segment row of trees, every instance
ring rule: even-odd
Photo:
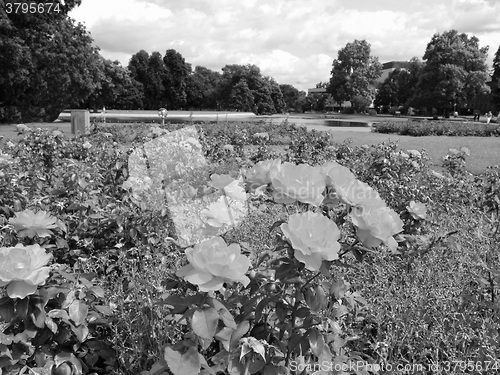
[[[140,94],[136,96],[133,104],[136,108],[155,109],[166,107],[173,109],[224,109],[240,111],[252,111],[259,114],[270,114],[284,111],[288,107],[278,83],[271,78],[263,76],[256,65],[226,65],[220,73],[198,65],[192,70],[191,64],[187,63],[179,52],[169,48],[163,57],[159,52],[153,52],[150,56],[146,51],[142,50],[132,56],[127,69]],[[108,105],[113,106],[114,102],[107,100]],[[96,101],[107,99],[98,97]]]
[[[68,17],[68,12],[80,4],[82,0],[44,0],[54,4],[51,8],[58,11],[38,14],[7,12],[8,4],[15,4],[10,0],[0,0],[0,122],[42,121],[53,121],[65,108],[85,108],[154,109],[165,107],[172,109],[210,109],[244,111],[252,111],[258,114],[269,114],[293,110],[301,110],[306,101],[306,95],[289,85],[280,85],[270,77],[263,76],[256,65],[226,65],[220,73],[197,65],[193,70],[178,51],[169,48],[163,57],[159,52],[148,53],[142,50],[132,56],[127,67],[121,66],[119,62],[105,59],[99,54],[99,49],[93,46],[93,40],[82,24],[77,24]]]
[[[347,44],[338,54],[338,58],[334,60],[327,91],[336,102],[350,100],[356,106],[366,106],[374,100],[375,106],[409,106],[421,108],[436,108],[442,110],[446,116],[453,109],[472,107],[479,97],[489,92],[490,88],[487,84],[489,74],[486,62],[489,47],[479,47],[479,40],[474,36],[470,37],[464,33],[458,33],[455,29],[439,34],[435,34],[428,44],[422,60],[415,58],[411,59],[406,67],[393,70],[381,84],[376,83],[382,72],[382,66],[376,57],[371,56],[370,45],[364,40]],[[496,100],[500,98],[496,84],[500,76],[500,48],[496,55],[493,75]]]
[[[279,85],[273,78],[264,76],[256,65],[227,65],[219,72],[200,66],[192,67],[179,52],[169,48],[163,56],[158,52],[149,53],[142,50],[132,56],[127,67],[121,66],[119,62],[104,59],[92,44],[92,39],[83,26],[69,19],[68,12],[80,4],[81,0],[49,0],[58,4],[60,12],[38,14],[6,12],[8,0],[0,0],[0,122],[13,122],[38,120],[53,121],[65,108],[81,108],[156,109],[160,108],[201,110],[206,109],[251,111],[261,115],[290,111],[319,110],[349,100],[357,110],[361,110],[373,102],[378,106],[405,106],[439,108],[447,112],[453,109],[468,106],[489,90],[488,84],[487,47],[480,48],[478,39],[453,30],[434,35],[428,45],[422,60],[414,57],[405,69],[395,69],[381,84],[377,82],[381,75],[382,67],[377,57],[371,56],[371,45],[364,40],[349,43],[339,51],[337,59],[333,60],[330,80],[316,85],[325,88],[329,95],[312,94],[307,96],[290,85]],[[500,48],[495,55],[493,77],[493,98],[500,104]]]

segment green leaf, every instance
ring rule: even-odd
[[[88,306],[84,303],[78,300],[74,300],[68,308],[69,314],[70,319],[74,322],[76,326],[78,326],[84,323],[86,318],[88,314]]]
[[[230,348],[231,350],[237,347],[241,338],[247,333],[250,327],[250,324],[248,320],[244,320],[239,324],[237,328],[233,333],[231,339]]]
[[[183,314],[188,308],[190,304],[187,300],[179,296],[175,295],[171,295],[164,299],[163,303],[164,303],[173,307],[172,313],[175,314]]]
[[[228,351],[230,350],[230,342],[234,329],[228,328],[229,327],[224,327],[215,335],[215,339],[221,342],[225,350]]]
[[[56,334],[58,330],[58,327],[56,323],[50,317],[46,316],[45,319],[45,324],[48,329],[53,333]]]
[[[163,375],[167,369],[168,368],[167,363],[165,360],[160,360],[155,363],[149,371],[145,371],[141,372],[141,375]]]
[[[200,356],[195,347],[190,347],[183,355],[179,352],[174,350],[170,347],[166,347],[164,353],[164,357],[171,372],[175,375],[191,375],[199,373],[201,367]]]
[[[325,293],[323,289],[320,285],[317,285],[315,289],[315,293],[313,305],[311,308],[312,310],[317,312],[327,307],[327,302]]]
[[[31,319],[37,328],[43,329],[45,325],[45,319],[46,315],[44,311],[37,308],[34,308],[30,315]]]
[[[80,343],[84,342],[87,338],[89,334],[89,330],[87,326],[85,325],[81,325],[77,327],[71,326],[71,329],[77,338]]]
[[[275,308],[276,314],[280,322],[284,322],[287,316],[286,308],[283,302],[279,302],[277,303]]]
[[[315,356],[319,357],[323,352],[325,343],[323,334],[322,334],[315,329],[314,329],[310,331],[309,336],[310,345],[311,349]]]
[[[90,288],[90,292],[92,292],[96,297],[100,298],[104,298],[105,294],[105,293],[102,287],[98,286],[93,286]]]
[[[269,233],[270,233],[276,228],[282,224],[287,222],[283,220],[279,220],[272,224],[271,229],[270,227]]]
[[[47,315],[50,318],[59,318],[66,322],[69,321],[69,317],[68,313],[64,310],[60,309],[53,309],[48,312]]]
[[[217,310],[225,326],[234,329],[238,328],[237,327],[236,323],[232,315],[223,303],[213,298],[208,298],[207,301],[208,304]]]
[[[27,316],[29,303],[29,298],[25,298],[21,300],[17,300],[15,307],[16,314],[24,320]]]
[[[100,313],[105,316],[109,316],[113,315],[113,312],[109,306],[99,305],[94,305],[94,308]]]
[[[194,333],[202,338],[207,339],[213,339],[217,328],[218,321],[220,317],[218,312],[212,307],[204,309],[197,309],[194,313],[192,319],[191,325]]]
[[[10,322],[15,315],[14,306],[14,301],[9,297],[4,297],[0,299],[0,316],[4,322]]]

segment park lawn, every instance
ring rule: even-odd
[[[468,171],[474,174],[483,173],[488,166],[496,165],[500,165],[500,138],[492,137],[461,137],[439,136],[424,136],[420,137],[404,136],[392,134],[341,131],[343,132],[334,132],[334,140],[341,143],[348,139],[352,140],[352,145],[355,146],[378,144],[385,142],[397,142],[398,146],[403,150],[415,149],[420,151],[424,148],[434,165],[440,166],[442,159],[448,152],[450,148],[460,149],[460,147],[467,147],[470,151],[470,156],[466,161]]]

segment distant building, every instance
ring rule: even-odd
[[[409,68],[411,62],[407,61],[390,61],[392,62],[387,62],[382,64],[382,73],[379,79],[377,79],[377,82],[384,82],[391,72],[397,69],[401,69],[405,70]]]

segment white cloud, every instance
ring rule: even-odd
[[[372,54],[379,57],[380,61],[403,60],[423,56],[427,44],[433,35],[453,28],[478,37],[482,45],[490,45],[489,64],[500,43],[500,24],[497,20],[500,9],[500,2],[489,0],[418,0],[408,3],[397,0],[352,0],[348,1],[332,0],[247,0],[243,2],[232,0],[213,0],[209,1],[191,0],[83,0],[81,7],[71,13],[72,17],[85,22],[101,52],[106,58],[116,58],[126,65],[131,55],[143,49],[149,52],[158,51],[163,54],[170,48],[176,49],[189,63],[217,70],[228,64],[245,64],[252,63],[260,67],[263,74],[271,76],[280,83],[288,83],[305,90],[319,82],[328,80],[332,62],[337,56],[338,51],[354,39],[366,39],[372,46]]]

